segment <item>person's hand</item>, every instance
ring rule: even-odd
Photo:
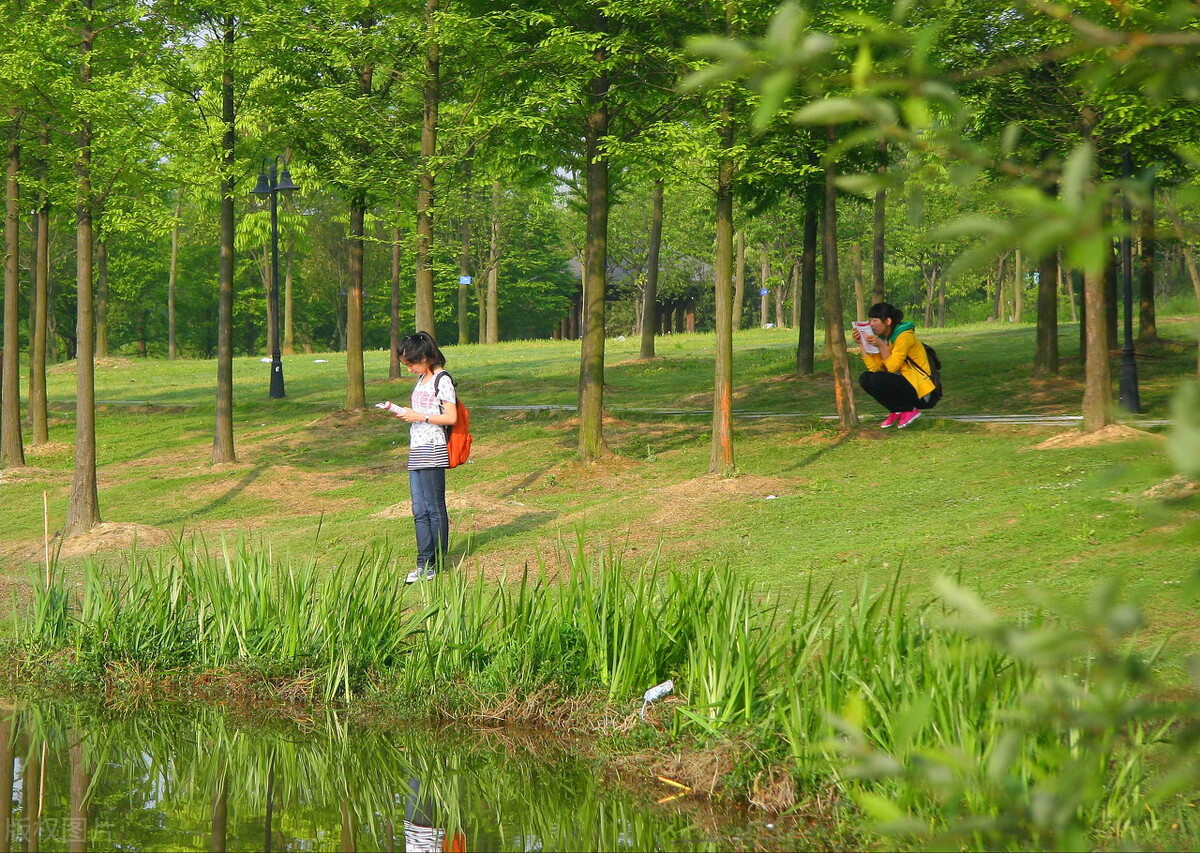
[[[406,407],[396,416],[409,423],[426,422],[426,416],[425,414]]]
[[[857,326],[853,330],[852,335],[853,339],[861,345],[862,341],[861,331]]]
[[[880,338],[873,334],[866,334],[865,337],[866,342],[873,346],[878,347],[881,342]]]

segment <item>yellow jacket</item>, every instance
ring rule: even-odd
[[[885,360],[878,354],[862,353],[863,360],[868,370],[872,372],[884,371],[901,374],[915,388],[918,397],[923,397],[932,392],[936,386],[927,374],[932,372],[925,349],[911,329],[907,329],[900,332],[891,343],[891,355]],[[915,368],[909,359],[921,368]]]

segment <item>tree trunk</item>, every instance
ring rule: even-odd
[[[581,461],[592,462],[606,451],[602,428],[603,403],[609,197],[608,193],[609,165],[607,152],[602,147],[608,135],[609,114],[608,110],[609,82],[606,72],[598,70],[588,87],[590,107],[585,135],[587,224],[579,392],[579,419],[578,451]],[[607,59],[607,48],[598,45],[593,55],[599,69]]]
[[[767,248],[764,244],[761,249],[759,286],[760,297],[759,312],[759,328],[765,327],[768,321],[769,285],[770,269],[767,254]]]
[[[172,223],[170,256],[169,260],[167,305],[168,325],[168,359],[174,361],[177,357],[176,318],[176,294],[179,248],[180,228],[180,219],[182,211],[182,191],[176,205],[175,213]]]
[[[1072,282],[1078,293],[1080,302],[1079,309],[1079,356],[1081,364],[1086,364],[1087,344],[1087,290],[1082,272],[1078,270],[1072,270],[1070,274]]]
[[[863,322],[866,318],[864,271],[862,248],[858,241],[853,241],[850,246],[851,252],[852,270],[856,302],[856,319]]]
[[[1056,262],[1057,274],[1058,274],[1060,285],[1067,299],[1070,312],[1070,322],[1076,323],[1080,320],[1077,312],[1076,291],[1074,284],[1074,276],[1064,272],[1061,256],[1056,256]]]
[[[718,176],[716,194],[716,241],[714,265],[715,327],[715,354],[712,433],[709,471],[727,477],[735,472],[732,426],[733,333],[733,285],[734,245],[733,201],[735,170],[735,163],[730,153],[734,143],[731,97],[726,96],[722,105],[719,142]]]
[[[1013,311],[1014,323],[1021,323],[1023,315],[1023,299],[1025,286],[1024,275],[1023,256],[1020,249],[1016,249],[1014,255]]]
[[[1114,241],[1108,256],[1108,263],[1103,275],[1105,287],[1105,301],[1106,352],[1119,348],[1119,285],[1119,265],[1118,242]]]
[[[400,323],[399,318],[400,302],[401,233],[398,226],[393,228],[392,239],[391,270],[391,296],[389,338],[389,380],[396,380],[401,377],[402,369],[398,353],[400,342]]]
[[[469,311],[470,284],[463,280],[470,278],[471,244],[471,229],[468,215],[471,205],[471,177],[470,160],[466,165],[466,174],[463,190],[463,213],[460,224],[460,235],[459,278],[457,298],[458,340],[460,345],[470,344]]]
[[[872,305],[885,301],[884,267],[885,255],[886,208],[886,190],[881,188],[876,191],[874,200],[873,223],[873,284]],[[886,141],[881,139],[878,143],[878,155],[879,159],[878,172],[880,176],[886,176],[888,167],[888,153]]]
[[[655,358],[655,334],[657,323],[657,292],[663,220],[664,181],[661,177],[654,180],[652,195],[652,205],[647,262],[647,272],[642,307],[640,358],[646,359]]]
[[[1057,253],[1052,251],[1042,257],[1039,264],[1038,281],[1036,347],[1033,371],[1035,375],[1057,375],[1059,358],[1058,347],[1058,272]]]
[[[96,461],[94,374],[93,257],[93,197],[91,169],[92,126],[89,119],[82,118],[77,136],[75,165],[76,185],[76,256],[77,280],[76,425],[74,470],[65,533],[67,537],[87,532],[100,521]],[[91,18],[94,0],[80,0],[84,13],[80,45],[82,56],[80,76],[81,89],[85,91],[90,87],[92,74],[90,57],[95,35]]]
[[[1139,248],[1139,343],[1154,343],[1158,341],[1155,296],[1155,266],[1156,244],[1154,202],[1154,191],[1151,185],[1148,205],[1141,213]]]
[[[235,263],[235,203],[236,175],[235,144],[236,138],[233,63],[233,54],[236,36],[235,19],[227,15],[223,21],[221,100],[223,133],[221,147],[220,210],[219,240],[220,244],[217,349],[217,380],[214,437],[212,460],[214,464],[235,461],[233,426],[233,318]]]
[[[4,277],[3,318],[3,355],[0,380],[0,465],[11,467],[25,465],[21,428],[19,356],[19,294],[20,206],[18,178],[20,169],[20,117],[17,108],[9,108],[9,132],[5,195],[6,209],[4,231],[6,257]]]
[[[804,218],[802,234],[802,244],[799,303],[798,342],[796,360],[797,374],[802,375],[812,375],[815,369],[815,300],[817,235],[819,214],[817,200],[817,187],[811,184],[804,192]]]
[[[997,323],[1005,321],[1004,290],[1004,276],[1007,254],[1003,254],[998,260],[996,276],[996,287],[994,295],[994,306],[993,315]]]
[[[791,321],[792,328],[798,328],[800,323],[800,269],[801,265],[800,258],[796,257],[793,262],[790,274]]]
[[[937,324],[939,328],[945,328],[947,320],[947,302],[946,279],[944,275],[939,277],[938,288],[938,319]]]
[[[831,357],[835,397],[840,424],[843,429],[853,429],[858,423],[843,323],[844,319],[837,251],[837,213],[836,164],[831,153],[837,140],[835,127],[829,126],[827,130],[827,148],[825,170],[825,191],[822,236],[822,251],[824,262],[825,294],[824,302],[827,346]]]
[[[1085,302],[1085,319],[1087,330],[1087,348],[1085,364],[1085,384],[1083,404],[1083,425],[1085,430],[1090,432],[1098,430],[1112,422],[1111,407],[1111,382],[1108,333],[1106,321],[1106,288],[1104,271],[1095,272],[1087,271],[1084,276]]]
[[[16,723],[14,711],[8,710],[0,710],[0,838],[6,850],[10,850],[13,836],[11,823],[13,810],[16,754],[15,743],[16,736],[15,727]]]
[[[346,349],[347,353],[347,374],[346,409],[352,411],[366,409],[365,380],[363,350],[363,316],[362,309],[364,274],[364,228],[366,200],[360,196],[351,199],[349,210],[348,282],[346,307],[347,315]]]
[[[436,338],[436,327],[434,313],[434,288],[432,262],[433,240],[433,210],[435,182],[431,162],[436,150],[436,140],[440,94],[439,64],[440,60],[440,47],[435,31],[440,0],[426,0],[425,28],[428,41],[424,64],[425,77],[423,88],[423,118],[420,145],[420,173],[417,197],[416,296],[415,322],[418,331],[425,331]]]
[[[921,267],[922,274],[925,281],[924,327],[933,327],[937,274],[937,267],[931,263],[928,267],[922,262]]]
[[[736,246],[736,261],[734,277],[734,287],[732,309],[732,326],[735,331],[742,329],[743,317],[743,306],[745,295],[746,249],[745,233],[743,229],[738,229],[735,236]]]
[[[229,849],[228,842],[228,781],[224,756],[217,758],[217,780],[212,794],[210,816],[210,853],[223,853]]]
[[[295,236],[294,231],[289,230],[286,249],[284,284],[284,318],[283,341],[280,354],[295,355],[294,320],[294,283],[293,264],[295,252]]]
[[[785,287],[783,281],[783,275],[781,270],[781,279],[779,284],[774,287],[774,323],[777,328],[786,328],[787,325],[783,315],[783,308],[785,291]]]
[[[1181,222],[1168,196],[1166,211],[1172,222],[1173,229],[1176,235],[1180,252],[1192,284],[1198,305],[1200,305],[1200,271],[1192,248],[1188,241]],[[1197,378],[1200,379],[1200,344],[1197,348]]]
[[[487,286],[487,344],[497,344],[499,339],[498,285],[501,256],[500,209],[501,203],[501,186],[499,181],[493,181],[491,189],[489,264]]]
[[[105,357],[109,356],[108,337],[108,256],[106,239],[100,237],[95,244],[96,298],[95,310],[96,336],[95,352],[97,357]]]
[[[72,729],[69,733],[69,764],[70,768],[69,799],[70,820],[68,846],[70,853],[83,853],[87,850],[88,800],[87,794],[91,784],[91,776],[85,763],[83,748],[83,734],[78,730]]]
[[[47,191],[43,188],[39,194],[38,207],[35,219],[37,226],[37,238],[35,246],[35,272],[34,297],[36,308],[31,340],[30,383],[30,407],[32,427],[32,444],[36,446],[48,442],[48,404],[46,371],[49,329],[49,245],[50,211]]]

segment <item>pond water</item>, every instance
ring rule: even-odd
[[[0,701],[0,787],[12,793],[0,799],[0,851],[71,850],[455,851],[795,849],[761,814],[716,813],[647,774],[644,786],[619,791],[603,783],[597,765],[573,756],[564,747],[499,729],[480,733],[404,726],[349,725],[334,712],[321,712],[310,718],[249,722],[217,707],[167,707],[125,714],[65,703],[37,701],[18,705]]]

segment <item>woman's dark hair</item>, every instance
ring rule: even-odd
[[[868,312],[868,318],[878,319],[884,321],[891,320],[893,328],[903,322],[904,312],[889,303],[882,302],[872,305]]]
[[[397,347],[397,356],[403,363],[426,363],[430,368],[444,367],[446,360],[432,336],[427,332],[419,331],[402,339]]]

